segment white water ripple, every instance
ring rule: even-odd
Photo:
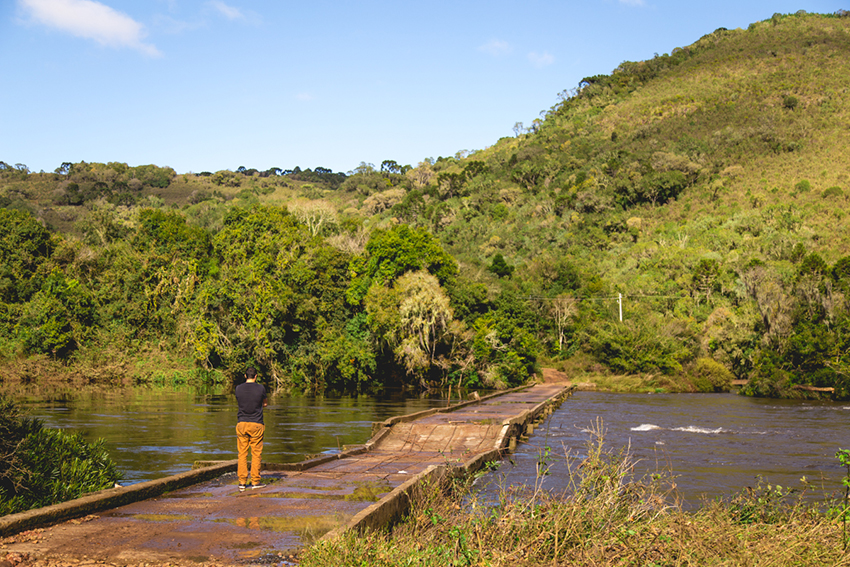
[[[662,429],[661,427],[653,424],[642,424],[634,428],[633,426],[631,429],[633,431],[649,431]]]
[[[689,425],[691,426],[674,428],[673,427],[672,431],[678,431],[690,433],[709,434],[717,434],[729,431],[721,427],[714,429],[695,426]]]
[[[712,434],[729,433],[730,431],[720,427],[714,429],[690,425],[686,427],[680,427],[670,428],[670,431],[675,431],[688,433],[707,434]],[[642,424],[638,426],[630,428],[631,431],[644,432],[664,429],[665,428],[652,424]]]

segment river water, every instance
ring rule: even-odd
[[[834,456],[838,448],[850,448],[850,403],[754,399],[731,394],[618,394],[578,392],[566,401],[489,479],[490,491],[501,485],[535,484],[541,459],[550,473],[540,478],[546,489],[561,491],[567,488],[569,475],[564,454],[581,456],[599,423],[605,434],[605,447],[616,450],[629,446],[639,472],[662,468],[674,476],[678,491],[686,503],[696,504],[704,497],[720,497],[747,486],[756,487],[758,479],[788,487],[799,487],[801,476],[828,491],[838,491],[843,472]],[[159,389],[89,390],[62,393],[41,390],[17,393],[18,403],[49,426],[79,432],[88,440],[102,438],[128,484],[188,470],[195,460],[225,460],[235,458],[235,401],[231,393],[203,392],[188,388],[176,391]],[[396,392],[382,397],[364,396],[330,397],[274,395],[265,411],[266,435],[263,460],[274,462],[296,462],[306,455],[338,452],[344,445],[363,443],[370,435],[372,422],[433,407],[444,407],[448,401],[443,396],[422,397]]]
[[[87,441],[103,438],[109,453],[123,474],[123,485],[149,480],[189,470],[195,460],[227,460],[236,458],[235,426],[236,422],[236,402],[232,393],[200,391],[187,387],[176,391],[140,388],[121,390],[97,389],[59,393],[41,390],[17,393],[17,402],[31,416],[41,419],[46,425],[81,433]],[[272,395],[264,412],[265,432],[263,460],[270,462],[297,462],[309,455],[340,452],[344,445],[364,443],[370,437],[372,422],[435,407],[445,407],[448,401],[442,396],[420,397],[398,391],[379,398],[364,395],[339,397]]]
[[[756,488],[760,482],[796,489],[803,489],[802,476],[817,490],[807,490],[815,499],[839,492],[844,471],[835,457],[836,450],[850,448],[850,402],[836,402],[761,399],[729,394],[615,394],[592,392],[578,392],[570,398],[538,428],[528,443],[520,445],[514,455],[486,479],[484,492],[496,493],[505,486],[524,484],[532,488],[537,483],[555,493],[566,491],[569,481],[567,452],[580,459],[586,455],[588,441],[595,438],[594,429],[604,431],[604,447],[617,452],[626,446],[637,465],[635,469],[638,476],[659,471],[672,475],[678,493],[686,507],[693,507],[706,498],[726,497],[746,487]],[[537,473],[548,468],[548,474]]]

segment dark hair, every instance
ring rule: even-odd
[[[248,367],[245,372],[247,379],[252,379],[256,377],[257,373],[256,369],[253,367]]]

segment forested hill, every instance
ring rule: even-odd
[[[648,61],[623,63],[609,75],[587,77],[538,119],[486,149],[404,166],[388,158],[378,167],[365,163],[346,175],[321,168],[284,170],[277,168],[178,174],[168,167],[65,163],[53,173],[31,173],[24,165],[0,166],[2,352],[7,366],[22,358],[69,361],[99,379],[130,374],[150,380],[151,360],[168,369],[197,367],[201,379],[254,362],[282,386],[364,388],[380,384],[502,386],[522,382],[545,361],[581,379],[616,376],[650,390],[724,390],[732,377],[749,380],[746,392],[758,395],[804,395],[797,386],[834,387],[836,397],[850,394],[850,240],[847,215],[850,186],[850,17],[843,11],[833,15],[779,14],[741,30],[720,29]]]

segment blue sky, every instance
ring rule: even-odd
[[[406,2],[329,0],[0,0],[0,108],[0,161],[25,164],[35,171],[52,171],[65,161],[125,162],[132,166],[152,163],[175,168],[179,173],[250,167],[324,167],[348,172],[364,161],[377,164],[386,159],[413,165],[426,158],[483,148],[508,135],[518,120],[528,124],[557,102],[557,92],[575,87],[584,76],[609,73],[624,60],[641,60],[689,44],[719,27],[738,28],[780,12],[830,13],[850,5],[839,1],[685,0],[563,0]]]

